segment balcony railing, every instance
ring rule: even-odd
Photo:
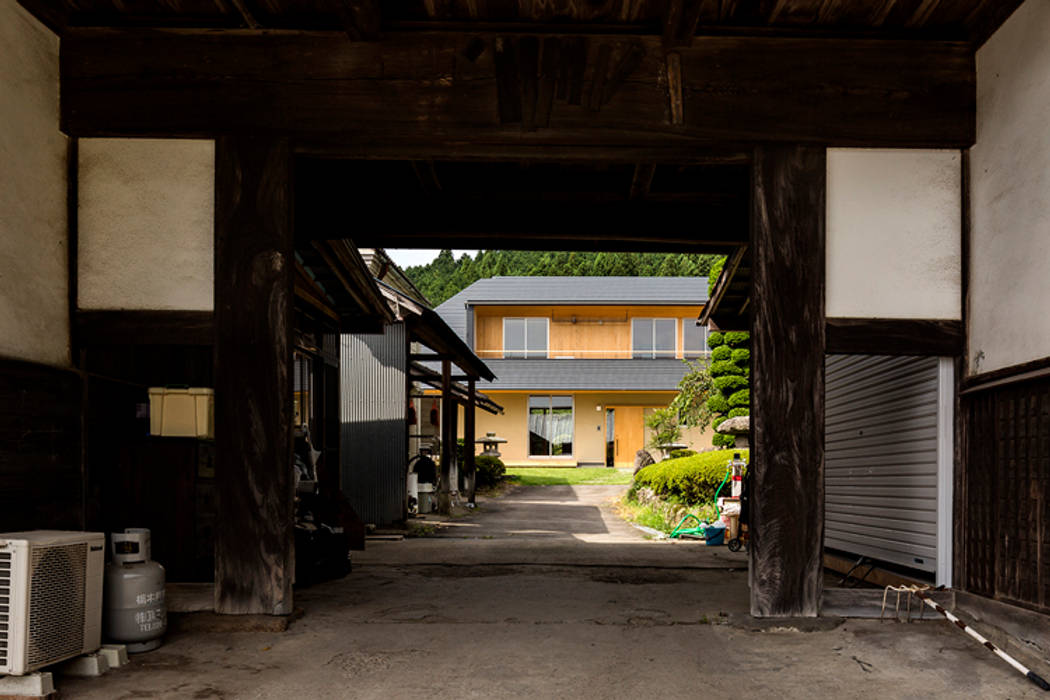
[[[479,349],[474,352],[482,359],[599,359],[674,359],[683,357],[681,352],[666,351],[648,352],[619,349],[575,349],[553,348],[547,351],[514,351],[506,352],[501,349]],[[710,357],[710,351],[690,351],[685,354],[685,359],[696,359]]]

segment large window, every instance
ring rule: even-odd
[[[546,358],[548,354],[548,329],[549,319],[544,317],[537,318],[503,318],[503,358]]]
[[[645,358],[674,358],[676,353],[676,342],[677,320],[661,318],[634,318],[632,322],[632,357],[636,359]]]
[[[573,452],[573,435],[574,431],[573,400],[571,396],[530,396],[528,421],[529,435],[529,456],[550,457],[572,456]]]
[[[697,326],[695,318],[682,318],[683,340],[683,354],[685,358],[696,358],[708,356],[710,352],[707,345],[708,326]]]

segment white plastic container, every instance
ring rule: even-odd
[[[150,387],[149,391],[150,403],[150,432],[153,435],[206,438],[214,438],[214,390],[210,388],[192,387],[175,388],[167,387]]]

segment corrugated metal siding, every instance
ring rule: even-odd
[[[341,450],[342,489],[359,516],[367,523],[384,525],[403,518],[406,495],[407,452],[406,389],[407,348],[404,324],[387,325],[385,334],[357,334],[341,336]]]
[[[939,360],[934,357],[908,357],[833,355],[826,359],[826,547],[932,572],[937,568]]]

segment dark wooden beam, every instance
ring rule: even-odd
[[[451,466],[454,453],[456,436],[451,427],[455,424],[453,414],[457,409],[453,399],[451,375],[451,362],[443,359],[442,364],[441,399],[441,449],[439,461],[440,470],[437,500],[438,513],[446,515],[451,513]]]
[[[381,42],[348,42],[340,32],[237,32],[71,29],[62,38],[62,129],[73,136],[129,135],[202,136],[263,130],[302,137],[349,134],[367,143],[437,138],[443,141],[520,143],[521,91],[515,36],[472,32],[388,33]],[[824,145],[964,147],[973,144],[975,129],[974,56],[967,43],[849,39],[711,36],[674,50],[681,67],[681,125],[673,125],[667,106],[664,54],[659,37],[635,38],[637,64],[598,113],[582,107],[602,46],[622,40],[614,35],[562,36],[555,96],[565,98],[550,111],[549,127],[538,131],[529,144],[654,146],[706,142],[799,142]],[[494,48],[470,62],[462,52],[479,37]]]
[[[925,355],[946,356],[958,356],[962,354],[965,334],[962,321],[903,319],[827,318],[826,323],[826,351],[831,354]]]
[[[142,311],[106,310],[102,311],[77,311],[75,315],[75,333],[80,347],[106,345],[212,345],[214,341],[214,314],[210,311]]]
[[[227,2],[231,5],[246,26],[250,29],[260,29],[261,25],[254,16],[254,15],[248,8],[245,0],[217,0],[218,6],[222,9],[226,9]]]
[[[464,463],[463,467],[468,486],[467,501],[471,504],[476,504],[476,469],[475,458],[476,416],[477,398],[476,383],[474,379],[467,379],[467,386],[468,398],[464,408]]]
[[[439,236],[448,246],[467,248],[485,247],[495,236],[500,238],[502,246],[509,249],[581,250],[593,248],[649,251],[668,250],[704,252],[727,251],[747,241],[747,198],[708,202],[648,202],[644,200],[622,202],[490,201],[446,199],[422,200],[412,206],[396,205],[337,196],[340,183],[319,182],[301,187],[299,220],[306,234],[330,235],[323,222],[365,217],[371,224],[355,231],[355,244],[364,247],[427,247]],[[668,227],[656,223],[662,221],[695,221],[691,227]]]
[[[751,358],[752,362],[751,385],[751,614],[760,617],[814,616],[819,615],[823,575],[824,489],[825,219],[825,149],[797,146],[770,146],[756,148],[753,175]]]
[[[220,527],[215,528],[215,604],[218,613],[287,615],[292,612],[293,547],[292,394],[292,298],[294,254],[291,206],[291,153],[287,141],[248,137],[222,137],[216,143],[215,368],[216,479],[218,489]]]

